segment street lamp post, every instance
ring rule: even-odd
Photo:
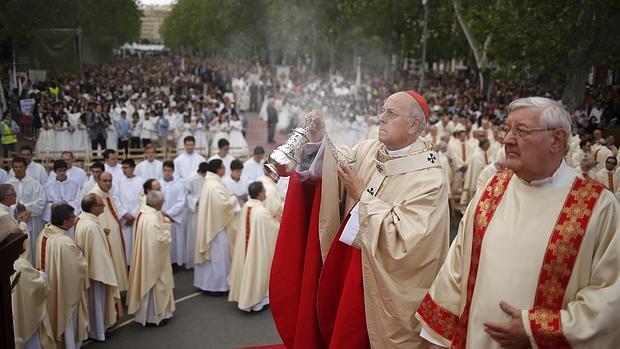
[[[422,0],[422,2],[424,9],[423,33],[422,42],[422,52],[421,73],[418,91],[422,91],[425,82],[426,62],[427,35],[428,13],[428,6],[429,0]]]

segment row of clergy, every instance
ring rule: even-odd
[[[28,223],[29,230],[34,234],[31,240],[32,245],[36,239],[36,235],[50,219],[51,206],[63,202],[70,204],[79,214],[80,210],[79,203],[82,197],[96,186],[98,175],[104,170],[112,174],[113,181],[112,200],[115,205],[117,218],[122,221],[122,226],[129,244],[132,226],[138,207],[138,200],[144,180],[152,178],[164,179],[163,163],[155,158],[156,148],[150,144],[145,150],[146,159],[136,166],[133,160],[126,160],[124,164],[119,163],[116,151],[107,149],[104,153],[104,163],[95,163],[90,167],[92,175],[88,178],[85,171],[73,165],[75,160],[71,152],[64,152],[61,159],[54,163],[53,171],[48,175],[43,166],[31,160],[33,156],[30,146],[20,147],[20,157],[14,159],[11,171],[4,178],[17,189],[18,202],[24,205],[31,217]],[[164,211],[177,216],[175,221],[179,221],[191,207],[185,207],[185,196],[178,193],[178,187],[183,188],[183,184],[175,182],[187,182],[195,173],[200,163],[207,161],[193,150],[194,144],[191,138],[186,140],[186,151],[178,156],[172,164],[176,169],[173,182],[169,178],[165,181],[163,192],[174,196],[176,200],[167,199],[168,204]],[[239,196],[247,195],[247,184],[263,177],[263,165],[264,149],[257,147],[254,156],[243,163],[243,178],[232,178],[231,163],[236,160],[228,154],[228,148],[225,144],[219,152],[210,159],[221,159],[226,163],[227,182],[231,188],[239,188]],[[127,251],[126,258],[130,257]]]
[[[455,184],[454,190],[461,191],[461,203],[465,204],[469,202],[477,190],[482,186],[498,171],[505,169],[505,156],[502,143],[505,134],[501,127],[495,128],[483,127],[487,125],[484,120],[481,128],[473,128],[468,132],[462,124],[444,126],[444,132],[438,132],[443,122],[430,126],[424,137],[432,143],[438,152],[443,168],[449,184]],[[620,186],[618,182],[620,173],[616,166],[620,158],[617,148],[612,145],[607,145],[606,139],[602,138],[600,130],[596,130],[594,136],[594,141],[582,140],[580,135],[576,134],[571,137],[565,159],[568,165],[580,171],[590,178],[598,181],[615,194],[620,200]],[[583,166],[588,167],[588,171],[581,171]],[[592,166],[583,163],[589,163],[588,158],[593,162]],[[451,135],[446,129],[453,130]],[[459,180],[454,181],[458,176]]]
[[[114,266],[112,232],[102,224],[107,198],[89,192],[81,202],[82,213],[76,218],[73,207],[65,203],[52,207],[51,222],[40,233],[34,249],[35,269],[29,261],[29,244],[25,243],[25,251],[15,263],[14,267],[19,277],[13,297],[13,304],[16,344],[18,348],[55,347],[76,348],[88,337],[100,341],[105,340],[106,331],[119,319],[123,311],[120,299],[120,287]],[[161,212],[166,199],[159,190],[152,189],[144,196],[135,224],[127,298],[128,314],[135,314],[135,321],[143,324],[150,323],[158,325],[172,316],[175,309],[173,294],[174,285],[170,257],[172,244],[171,221]],[[229,300],[239,303],[239,308],[246,311],[259,310],[268,303],[268,288],[269,272],[279,224],[264,205],[267,193],[262,181],[249,184],[249,198],[240,212],[239,219],[233,222],[234,210],[223,210],[217,223],[224,223],[229,231],[234,227],[237,234],[230,283]],[[213,217],[212,213],[225,207],[231,208],[238,204],[236,197],[231,195],[226,202],[220,201],[222,194],[230,195],[220,178],[224,171],[223,163],[218,159],[206,165],[204,193],[205,211]],[[196,263],[208,264],[212,272],[218,267],[217,255],[229,250],[227,242],[221,251],[216,251],[217,235],[207,230],[206,234],[199,234],[198,239],[208,247],[195,250]],[[26,231],[27,227],[6,210],[0,215],[0,221],[5,222],[7,231]],[[7,207],[14,205],[15,191],[11,185],[0,184],[0,201]],[[199,217],[199,224],[215,225]],[[75,238],[69,237],[68,230],[74,228]],[[202,279],[208,283],[213,283],[207,275]]]

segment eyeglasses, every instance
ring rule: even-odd
[[[529,136],[534,133],[538,132],[542,132],[555,130],[558,128],[528,128],[524,125],[520,125],[514,128],[507,125],[504,125],[499,128],[498,133],[500,137],[506,137],[510,132],[514,130],[513,135],[517,138],[524,138]]]
[[[401,115],[392,110],[393,109],[388,109],[380,108],[379,111],[380,109],[379,119],[383,118],[389,120],[393,120],[399,117]]]

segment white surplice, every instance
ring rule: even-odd
[[[171,230],[172,244],[170,249],[171,259],[171,263],[175,263],[178,265],[183,265],[185,261],[185,215],[186,211],[185,198],[185,181],[175,176],[171,181],[161,180],[161,191],[164,197],[164,205],[162,209],[173,221],[171,225]]]
[[[76,182],[68,178],[63,181],[60,181],[55,178],[50,180],[49,180],[45,186],[45,190],[47,197],[47,204],[43,216],[43,220],[48,222],[51,221],[51,209],[54,204],[67,203],[75,209],[74,214],[78,216],[81,211],[80,196],[80,185]]]
[[[200,155],[196,152],[189,154],[187,152],[183,152],[176,157],[174,161],[175,170],[175,174],[177,177],[185,179],[190,177],[194,173],[198,170],[199,164],[207,161],[204,157]]]
[[[124,175],[122,171],[122,168],[120,164],[114,165],[116,166],[111,166],[106,163],[105,165],[104,163],[105,171],[110,173],[112,174],[113,184],[116,184]]]
[[[226,172],[225,173],[225,177],[230,175],[231,171],[230,166],[233,160],[235,160],[235,157],[230,154],[228,154],[224,157],[222,157],[218,154],[216,152],[216,154],[212,156],[207,160],[210,161],[215,159],[219,159],[223,161],[225,168]]]
[[[242,177],[249,183],[256,181],[260,181],[264,173],[264,161],[256,162],[253,157],[244,162],[244,167],[242,171]]]
[[[43,215],[47,202],[47,197],[44,189],[39,182],[27,176],[20,180],[14,177],[8,180],[6,184],[11,184],[15,189],[17,196],[17,202],[23,204],[31,213],[31,219],[27,223],[29,234],[31,252],[34,251],[36,242],[39,234],[44,227]],[[34,263],[34,257],[31,253],[31,263]]]
[[[135,169],[135,174],[140,177],[144,179],[145,181],[153,178],[158,179],[162,177],[162,169],[163,163],[160,161],[155,159],[152,161],[144,160],[137,165]]]
[[[80,185],[81,189],[87,181],[88,183],[88,179],[89,179],[84,170],[78,167],[72,166],[72,167],[66,170],[67,177],[72,180],[76,182]],[[55,171],[51,171],[48,177],[48,181],[54,180],[56,177]]]
[[[39,182],[43,187],[47,181],[48,177],[48,173],[44,166],[38,163],[31,161],[26,168],[26,175],[34,179]],[[8,174],[8,179],[15,178],[14,171],[11,169]]]
[[[129,266],[132,252],[133,232],[133,224],[127,226],[124,215],[128,213],[136,218],[139,211],[139,199],[143,192],[143,185],[144,181],[142,177],[136,176],[129,178],[123,176],[117,183],[116,187],[119,198],[119,202],[117,206],[119,218],[121,222],[122,231],[126,247],[125,250],[127,264]]]
[[[186,225],[186,237],[185,264],[186,269],[194,268],[194,258],[196,246],[196,237],[198,216],[197,211],[201,192],[204,181],[204,177],[194,172],[186,183],[186,204],[187,208]]]

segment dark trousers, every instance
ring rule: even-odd
[[[124,152],[126,158],[128,154],[129,145],[129,141],[118,138],[118,150],[124,149]]]
[[[95,137],[96,138],[91,140],[92,150],[97,150],[97,146],[100,145],[102,150],[106,150],[107,147],[106,142],[106,138],[103,134],[99,134]]]
[[[16,153],[16,144],[18,143],[13,143],[9,144],[3,144],[2,146],[3,152],[3,156],[4,158],[8,158],[9,156],[9,151],[11,151],[14,153]]]
[[[138,137],[131,137],[130,139],[131,143],[131,147],[132,149],[136,149],[140,148],[140,138]]]
[[[274,143],[275,130],[276,124],[274,123],[268,123],[268,131],[267,142],[270,143]]]

